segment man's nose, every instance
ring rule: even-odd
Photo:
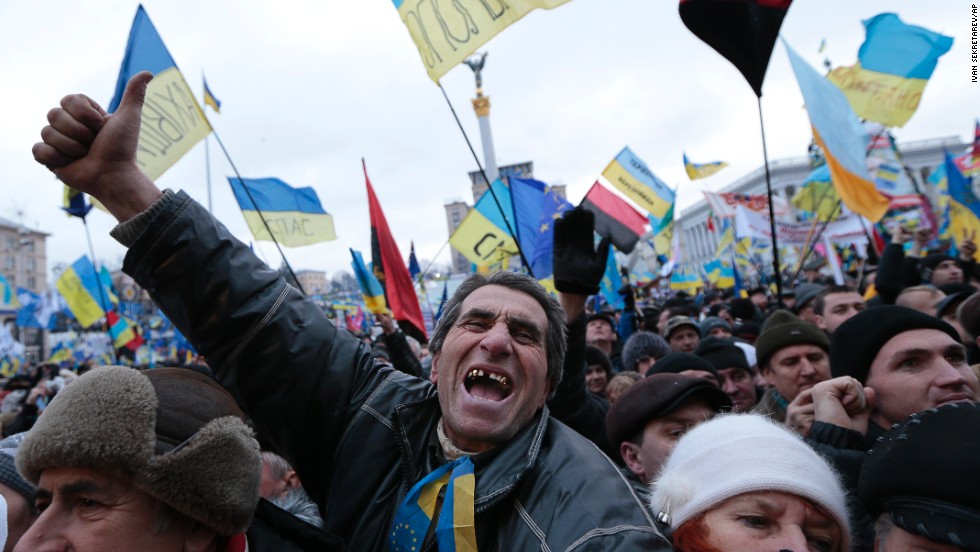
[[[506,355],[510,354],[512,342],[509,330],[504,323],[499,323],[493,325],[485,334],[481,342],[481,347],[493,356]]]

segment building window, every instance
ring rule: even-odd
[[[8,250],[12,250],[16,249],[16,240],[15,236],[9,235],[7,235],[5,242],[7,251]]]
[[[20,239],[20,244],[21,248],[28,252],[33,252],[35,247],[34,240],[26,238]]]
[[[27,270],[30,272],[35,272],[36,270],[36,260],[33,258],[28,258],[27,261]]]
[[[27,279],[27,288],[33,291],[37,290],[36,282],[36,278],[30,275]]]
[[[7,256],[5,259],[5,263],[4,266],[6,270],[13,270],[16,268],[15,257],[11,256]]]

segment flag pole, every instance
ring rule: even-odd
[[[212,132],[215,137],[217,142],[229,163],[238,180],[242,183],[242,187],[257,212],[262,223],[276,247],[288,271],[300,292],[306,295],[306,293],[294,272],[279,243],[272,232],[262,212],[259,208],[248,187],[244,184],[244,180],[240,174],[218,134],[212,127]]]
[[[769,212],[770,220],[771,238],[773,253],[773,264],[774,274],[777,291],[777,304],[779,308],[784,308],[782,296],[782,278],[780,264],[774,208],[773,195],[764,128],[762,107],[761,94],[757,96],[757,102],[759,117],[763,151]]]
[[[102,306],[109,304],[104,291],[100,273],[96,265],[96,260],[93,243],[91,236],[89,227],[87,223],[87,217],[83,216],[82,219],[91,256],[92,256],[92,263],[96,273],[96,280],[98,284],[99,295],[99,299]],[[112,361],[114,364],[118,363],[118,359],[116,352],[115,344],[108,323],[108,311],[106,311],[105,331],[110,336],[110,348]]]
[[[210,171],[209,141],[206,135],[204,139],[205,143],[206,172],[206,178],[208,202],[208,211],[213,213],[212,206],[212,189]]]
[[[518,238],[510,223],[500,202],[485,171],[483,166],[478,157],[467,134],[462,126],[457,114],[446,92],[439,81],[436,81],[445,99],[477,165],[484,179],[488,184],[488,189],[501,214],[509,233],[514,239],[523,267],[532,278],[534,278],[533,271],[524,253]]]

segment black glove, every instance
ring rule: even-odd
[[[555,288],[560,292],[584,295],[593,295],[597,293],[606,268],[610,241],[607,236],[599,242],[598,248],[594,248],[594,213],[583,208],[577,207],[565,212],[561,219],[555,222],[553,262]]]

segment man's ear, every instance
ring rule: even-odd
[[[646,481],[648,476],[645,472],[641,457],[641,453],[639,445],[625,440],[620,446],[620,454],[629,470],[639,477],[641,480]]]
[[[814,314],[815,319],[817,327],[823,330],[827,330],[825,318],[821,315],[817,314]]]
[[[436,353],[432,356],[432,360],[430,368],[430,372],[429,381],[434,384],[438,385],[438,375],[439,377],[438,363],[441,356],[440,353]]]
[[[301,482],[295,470],[291,469],[290,468],[284,478],[285,483],[287,488],[301,488]]]
[[[770,386],[775,386],[774,375],[772,370],[767,363],[765,366],[759,366],[759,372]]]

